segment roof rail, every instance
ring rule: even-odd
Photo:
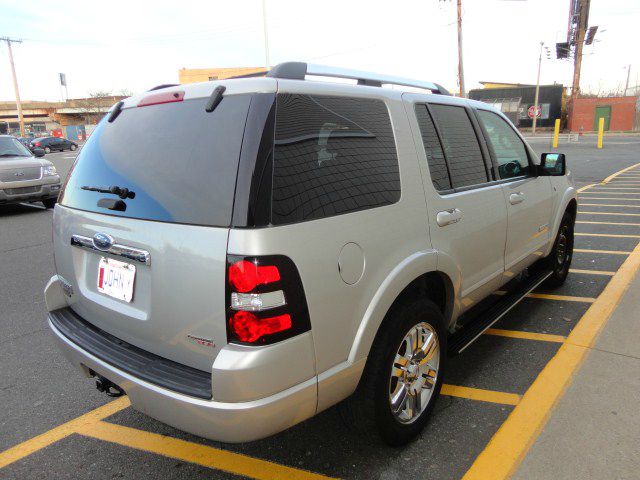
[[[387,75],[378,74],[329,66],[310,64],[303,62],[285,62],[275,66],[265,75],[268,77],[285,79],[304,80],[306,75],[319,76],[357,80],[358,85],[374,86],[379,87],[383,84],[391,84],[426,89],[430,90],[433,94],[451,95],[445,88],[436,83],[409,79]]]

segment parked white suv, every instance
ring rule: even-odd
[[[80,153],[54,213],[55,274],[45,289],[49,323],[65,355],[110,394],[127,393],[134,408],[181,429],[219,441],[244,442],[275,434],[345,399],[345,412],[358,428],[377,433],[391,445],[405,444],[423,429],[446,372],[447,354],[461,351],[543,280],[558,285],[566,279],[572,254],[576,193],[561,154],[542,154],[541,162],[505,116],[486,104],[453,97],[437,84],[297,63],[276,65],[264,78],[247,78],[160,88],[120,102],[102,120]],[[359,84],[331,83],[326,77],[353,78]],[[408,86],[405,90],[381,88],[385,83]],[[309,81],[312,74],[325,77],[324,81]]]

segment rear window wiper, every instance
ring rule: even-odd
[[[93,191],[102,193],[113,194],[118,196],[123,199],[129,198],[131,199],[135,198],[135,192],[125,187],[111,186],[107,188],[91,186],[82,186],[81,188],[82,190]]]

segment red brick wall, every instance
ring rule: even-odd
[[[586,131],[592,131],[594,126],[595,106],[611,106],[611,112],[610,131],[626,131],[633,130],[635,120],[638,97],[634,96],[628,96],[626,97],[594,98],[578,98],[574,107],[573,122],[570,122],[569,127],[571,131],[579,131],[581,126]]]

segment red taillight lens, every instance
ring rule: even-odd
[[[37,147],[41,146],[41,143],[39,142],[37,142],[36,141],[35,146],[39,146]]]
[[[238,292],[245,293],[253,290],[256,286],[276,282],[280,280],[280,274],[277,266],[259,266],[254,263],[245,260],[241,260],[231,265],[228,272],[229,282]]]
[[[141,100],[137,106],[140,107],[160,104],[178,102],[182,102],[184,98],[185,92],[183,91],[175,91],[171,92],[161,92],[148,95]]]
[[[243,342],[254,343],[265,335],[281,332],[292,328],[292,321],[290,315],[286,314],[267,318],[259,318],[255,315],[249,312],[243,311],[238,311],[230,319],[230,327],[232,331],[239,340]]]

